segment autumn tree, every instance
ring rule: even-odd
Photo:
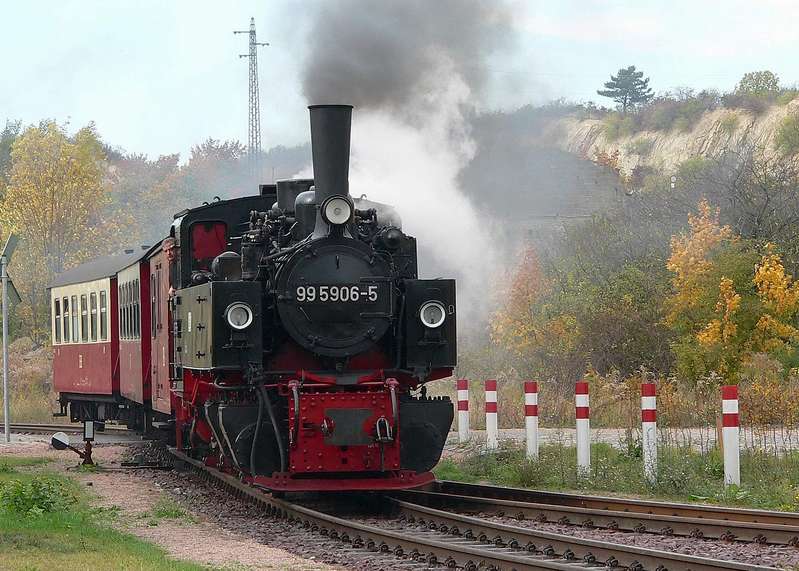
[[[46,315],[46,289],[54,275],[106,250],[113,224],[100,216],[109,201],[104,184],[105,158],[93,124],[81,129],[70,138],[63,127],[51,121],[28,128],[17,137],[12,146],[8,186],[0,204],[0,223],[4,232],[13,231],[21,237],[22,246],[15,258],[14,272],[26,305],[21,309],[26,313],[33,336],[43,336],[48,329]]]
[[[153,161],[143,154],[127,154],[111,160],[108,172],[108,178],[110,182],[110,204],[108,205],[109,217],[118,220],[129,219],[127,245],[136,243],[151,244],[165,236],[174,214],[185,206],[178,203],[176,193],[171,185],[179,175],[179,156],[176,154],[161,156]]]
[[[620,105],[622,113],[626,114],[628,110],[637,105],[650,101],[654,95],[652,90],[649,86],[649,78],[644,78],[644,73],[641,71],[637,71],[635,66],[629,66],[618,71],[616,76],[611,75],[610,81],[604,84],[605,89],[596,91],[599,95],[610,98]]]
[[[492,322],[491,329],[492,339],[520,356],[531,355],[539,341],[541,317],[536,310],[538,302],[546,289],[546,284],[537,254],[533,248],[528,246],[523,251],[518,265],[501,293],[500,308]]]
[[[14,141],[20,132],[21,126],[20,122],[7,121],[4,128],[0,133],[0,198],[3,194],[8,181],[8,177],[11,161],[11,147]]]

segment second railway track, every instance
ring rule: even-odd
[[[515,570],[616,568],[638,571],[685,571],[735,570],[739,569],[764,570],[773,568],[669,552],[537,530],[455,512],[450,509],[439,509],[414,501],[402,500],[383,495],[372,495],[371,499],[386,508],[379,516],[358,513],[359,507],[364,505],[363,496],[341,496],[321,504],[298,503],[275,497],[245,484],[234,477],[209,468],[177,451],[171,451],[179,461],[222,485],[237,496],[260,505],[267,513],[346,544],[348,548],[369,550],[384,557],[392,553],[399,561],[416,562],[471,571],[484,570]]]
[[[433,507],[454,510],[460,513],[488,515],[540,522],[576,525],[591,528],[602,528],[640,533],[649,533],[799,547],[799,514],[793,513],[682,504],[547,492],[443,481],[437,482],[433,491],[409,491],[397,493],[395,497]]]

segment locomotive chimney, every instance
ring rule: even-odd
[[[328,197],[335,195],[349,196],[348,176],[350,149],[350,141],[352,106],[348,105],[309,105],[315,193],[315,203],[320,206]]]

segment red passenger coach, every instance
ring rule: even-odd
[[[132,338],[137,324],[142,324],[138,301],[142,292],[134,287],[140,283],[140,278],[129,280],[129,276],[138,271],[139,260],[145,253],[145,249],[130,249],[121,254],[102,257],[65,272],[55,278],[50,288],[52,341],[54,350],[53,369],[54,387],[60,396],[61,415],[69,414],[73,420],[83,419],[136,421],[144,419],[133,403],[143,404],[145,397],[140,374],[137,381],[133,376],[136,368],[141,369],[141,356],[136,364],[134,356],[142,352],[134,346],[139,343]]]
[[[149,274],[147,261],[137,261],[118,273],[117,286],[120,358],[120,396],[142,405],[149,401],[151,397],[150,352],[150,340],[149,329],[144,330],[150,319],[149,290]]]

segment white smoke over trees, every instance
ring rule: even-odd
[[[473,111],[487,76],[484,64],[487,57],[509,42],[511,12],[504,3],[475,0],[412,1],[375,3],[364,0],[341,0],[320,5],[309,35],[310,49],[303,76],[304,92],[310,104],[337,103],[354,104],[350,189],[353,195],[367,194],[368,198],[394,205],[403,219],[404,230],[418,239],[421,277],[456,277],[459,281],[459,311],[461,324],[481,322],[489,306],[490,279],[498,272],[497,249],[490,230],[490,221],[480,215],[458,185],[458,174],[472,159],[477,148],[470,134],[467,114]]]

